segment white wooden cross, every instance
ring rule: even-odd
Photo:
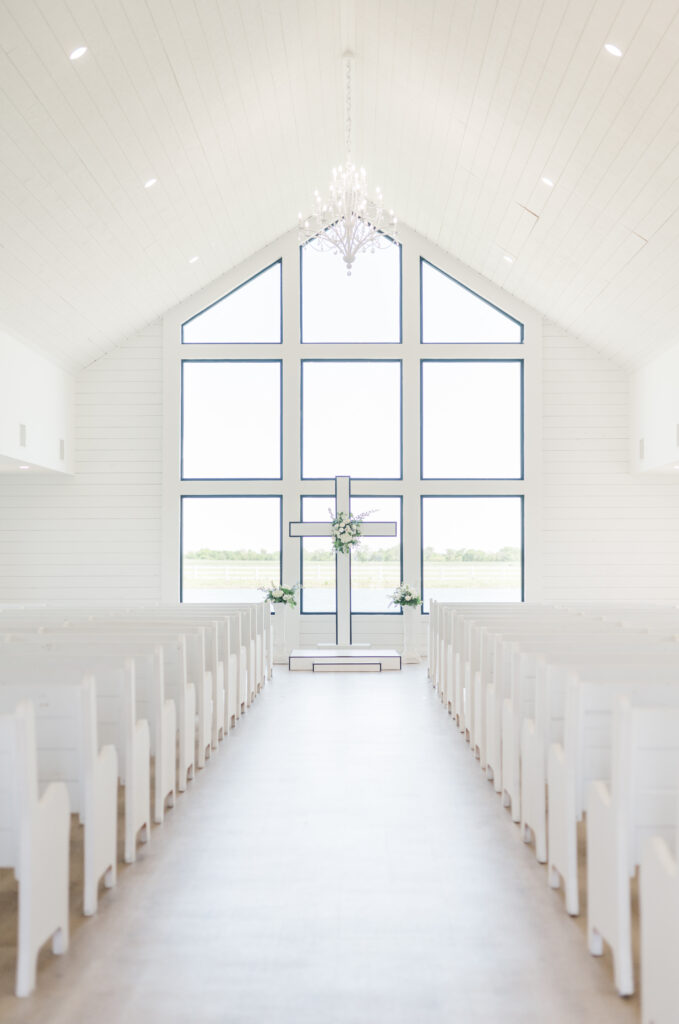
[[[350,646],[352,641],[351,610],[351,554],[336,553],[336,644],[341,647]],[[331,524],[322,522],[289,522],[289,533],[290,537],[328,537],[332,535]],[[350,476],[337,476],[335,482],[336,516],[343,512],[350,513]],[[394,522],[367,522],[363,521],[361,529],[362,536],[396,537],[398,525]]]

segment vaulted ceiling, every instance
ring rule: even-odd
[[[356,54],[353,99],[354,154],[402,221],[551,318],[627,365],[637,365],[679,340],[679,6],[675,0],[324,0],[0,0],[0,327],[38,346],[67,368],[83,367],[143,325],[292,227],[317,188],[324,192],[331,168],[343,160],[342,53],[349,46]],[[68,54],[83,44],[88,53],[73,62]],[[603,49],[608,42],[623,51],[619,58]]]

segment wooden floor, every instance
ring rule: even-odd
[[[16,894],[9,872],[0,879],[0,1021],[51,1024],[318,1024],[546,1024],[626,1024],[640,1020],[638,1000],[622,1000],[614,994],[610,958],[595,960],[587,953],[583,921],[566,917],[561,894],[548,889],[545,868],[538,865],[427,682],[419,666],[399,673],[316,676],[277,669],[273,680],[174,809],[132,867],[121,867],[117,889],[103,893],[97,918],[83,919],[74,905],[71,948],[64,958],[41,954],[37,994],[23,1001],[12,997]]]

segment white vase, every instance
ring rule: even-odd
[[[403,606],[403,635],[402,662],[406,664],[417,664],[421,661],[418,651],[419,621],[419,617],[421,613],[419,607],[411,607]]]

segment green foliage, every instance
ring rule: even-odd
[[[423,553],[425,562],[519,562],[521,556],[520,549],[512,547],[504,547],[494,553],[478,549],[448,549],[444,552],[438,552],[428,546]]]
[[[187,552],[184,557],[188,560],[238,561],[278,561],[280,554],[276,552],[245,550],[218,550],[203,548],[195,552]],[[361,562],[400,562],[400,549],[397,545],[390,548],[372,550],[360,547],[352,553],[352,558]],[[330,546],[324,549],[306,552],[304,556],[305,561],[319,562],[324,561],[334,561],[335,553]]]
[[[184,555],[185,559],[204,560],[229,561],[278,561],[280,557],[280,552],[268,552],[263,549],[256,551],[250,549],[246,550],[217,550],[206,548],[202,548],[195,552],[189,552]]]
[[[512,547],[504,547],[494,552],[468,548],[448,549],[444,552],[438,552],[430,547],[424,549],[424,561],[428,563],[479,562],[519,562],[521,557],[520,549]],[[245,550],[218,550],[203,548],[195,552],[187,552],[184,558],[195,560],[230,561],[279,561],[280,552]],[[401,549],[397,546],[387,548],[373,549],[362,546],[352,552],[352,558],[359,562],[399,562]],[[305,552],[304,560],[311,562],[322,562],[334,560],[335,554],[329,544],[327,548]]]

